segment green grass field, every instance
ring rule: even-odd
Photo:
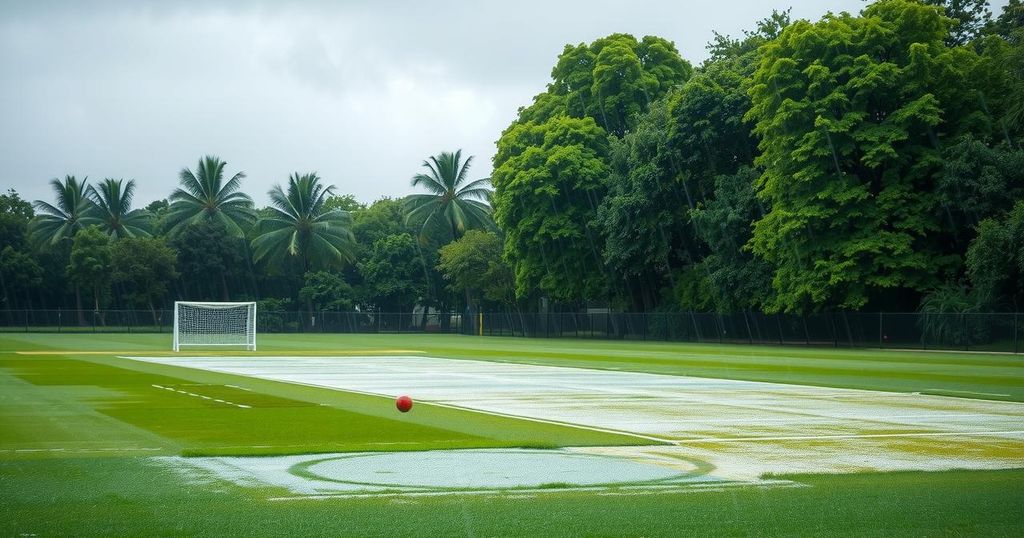
[[[156,455],[257,455],[504,447],[614,446],[640,443],[635,437],[427,405],[401,416],[387,398],[156,364],[118,360],[116,354],[170,355],[168,335],[67,335],[9,334],[0,336],[0,497],[0,535],[240,535],[244,534],[489,536],[494,535],[777,535],[781,536],[944,535],[1018,536],[1024,528],[1024,470],[875,473],[785,476],[808,487],[784,488],[752,487],[625,496],[582,491],[557,491],[519,495],[461,495],[270,501],[271,492],[224,483],[194,483],[146,459]],[[680,375],[1024,401],[1024,357],[1005,355],[496,338],[437,335],[271,335],[261,337],[259,355],[330,355],[417,352],[435,357],[466,358]]]

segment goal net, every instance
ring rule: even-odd
[[[243,346],[248,350],[256,350],[256,302],[191,302],[179,301],[175,303],[174,321],[173,350],[178,351],[185,346]]]

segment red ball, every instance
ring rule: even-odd
[[[412,409],[413,404],[413,400],[408,396],[404,395],[396,398],[396,406],[399,411],[403,413],[407,412]]]

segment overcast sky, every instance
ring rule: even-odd
[[[316,171],[340,193],[351,193],[363,201],[410,193],[409,180],[426,156],[460,148],[474,156],[473,178],[490,176],[494,143],[522,105],[544,89],[562,46],[584,42],[615,32],[660,36],[674,41],[684,57],[697,65],[706,55],[704,48],[714,30],[736,36],[776,8],[792,6],[794,18],[817,18],[827,11],[857,11],[865,5],[859,0],[806,0],[590,1],[404,2],[259,2],[182,0],[117,2],[0,0],[0,188],[15,187],[25,199],[51,198],[48,180],[70,174],[95,180],[107,177],[137,179],[136,207],[167,196],[177,184],[178,171],[210,153],[227,160],[229,174],[246,171],[245,189],[261,206],[267,202],[266,191],[293,172]]]

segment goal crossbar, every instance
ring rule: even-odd
[[[200,302],[176,301],[174,311],[173,351],[177,351],[186,346],[234,346],[256,351],[256,302]]]

